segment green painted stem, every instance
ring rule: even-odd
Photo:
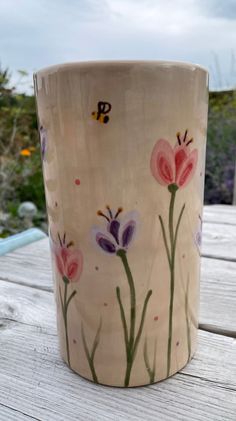
[[[164,225],[161,216],[159,216],[162,232],[163,238],[168,260],[170,272],[170,291],[169,314],[168,337],[167,362],[167,378],[170,374],[171,364],[172,340],[173,322],[173,309],[174,301],[175,279],[175,259],[177,240],[178,232],[183,213],[185,208],[185,203],[183,206],[179,215],[176,227],[174,230],[174,210],[176,194],[178,186],[174,184],[171,185],[169,185],[168,189],[171,195],[170,199],[168,223],[170,248],[168,246]]]
[[[167,377],[170,375],[171,361],[172,337],[173,321],[173,311],[174,293],[175,273],[174,244],[174,229],[173,225],[174,207],[176,194],[176,190],[175,189],[171,191],[171,196],[169,208],[169,225],[170,247],[170,265],[169,263],[170,269],[170,291],[169,314],[168,340],[167,363]]]
[[[144,301],[143,307],[140,324],[139,327],[134,343],[133,349],[130,350],[129,358],[127,361],[127,369],[125,379],[125,386],[127,387],[129,384],[131,372],[133,364],[136,354],[138,346],[142,332],[146,313],[147,305],[151,295],[152,295],[152,290],[149,290]]]
[[[124,330],[125,338],[127,338],[126,347],[126,357],[127,361],[125,379],[124,384],[126,388],[129,384],[130,378],[133,362],[133,348],[135,337],[136,305],[136,301],[135,288],[133,279],[126,255],[126,251],[122,249],[117,251],[117,255],[121,258],[125,271],[127,278],[130,290],[130,317],[129,336],[125,331],[125,325],[128,326],[125,320],[124,311],[122,311],[123,307],[119,295],[119,290],[117,296],[119,302],[122,321]]]
[[[130,290],[130,324],[129,345],[129,349],[132,350],[134,341],[135,329],[136,309],[136,301],[135,288],[133,279],[126,255],[126,251],[123,249],[121,249],[117,251],[117,255],[121,258],[126,274]]]
[[[96,383],[98,383],[98,379],[95,368],[94,361],[96,350],[99,343],[100,338],[100,334],[102,325],[102,320],[100,320],[99,326],[94,340],[92,348],[91,353],[90,353],[86,340],[84,331],[83,324],[81,325],[82,339],[85,352],[90,369],[93,380]]]
[[[120,292],[120,288],[118,287],[116,287],[116,291],[117,299],[120,309],[121,320],[122,322],[124,334],[124,339],[126,351],[126,358],[128,362],[129,354],[129,339],[127,326],[124,309],[123,306],[121,299]]]
[[[59,285],[59,289],[60,299],[61,304],[63,317],[65,330],[66,342],[67,360],[69,367],[71,367],[70,362],[70,354],[69,343],[67,317],[68,307],[70,302],[75,295],[77,291],[73,291],[67,300],[67,296],[69,281],[64,275],[63,279],[65,287],[64,288],[64,299],[62,299],[61,289]]]
[[[151,384],[153,384],[155,380],[156,368],[156,352],[157,340],[155,340],[154,350],[153,357],[153,363],[152,368],[151,368],[148,356],[147,342],[147,338],[145,339],[144,348],[144,353],[143,351],[144,356],[144,360],[146,369],[149,377],[150,383]]]
[[[120,309],[121,319],[123,327],[124,333],[124,337],[126,353],[126,370],[124,384],[125,388],[129,386],[130,378],[133,364],[137,350],[143,328],[146,311],[148,302],[151,295],[153,291],[148,291],[146,298],[145,297],[139,328],[135,337],[136,313],[136,299],[135,288],[133,279],[126,255],[126,251],[123,249],[117,250],[117,255],[121,258],[125,271],[129,286],[130,290],[130,319],[129,330],[128,328],[124,310],[120,294],[120,289],[118,286],[116,289],[116,293],[118,302]]]
[[[67,294],[68,282],[65,282],[64,297],[63,311],[64,315],[64,321],[65,329],[66,341],[67,359],[69,367],[70,367],[70,357],[69,342],[68,333],[67,316]]]

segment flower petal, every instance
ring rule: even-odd
[[[189,152],[188,149],[185,144],[184,145],[180,145],[176,146],[174,150],[175,168],[175,181],[177,180],[179,175],[181,171],[181,169],[184,163],[188,157],[189,156]]]
[[[198,153],[197,149],[194,149],[190,154],[186,160],[184,162],[181,167],[181,169],[178,175],[178,178],[176,178],[176,184],[180,187],[185,187],[193,177],[196,168],[198,157]]]
[[[56,265],[58,270],[62,277],[64,274],[64,268],[63,259],[62,261],[61,257],[59,253],[56,253],[55,256]]]
[[[66,275],[69,280],[73,282],[74,282],[78,281],[82,272],[83,266],[83,256],[80,250],[76,249],[72,250],[68,249],[69,253],[67,258],[66,271]]]
[[[161,139],[156,142],[152,152],[150,165],[152,174],[157,181],[162,185],[168,185],[174,182],[175,165],[173,148],[172,148],[167,140]]]
[[[99,245],[101,249],[107,253],[112,254],[116,252],[116,247],[113,243],[108,237],[101,233],[97,233],[96,237],[96,241],[98,245]]]
[[[120,223],[117,219],[113,219],[115,220],[112,220],[108,226],[108,230],[112,236],[113,236],[117,243],[118,245],[119,243],[119,233]]]
[[[66,263],[68,256],[70,252],[68,248],[66,246],[62,246],[61,248],[60,246],[60,255],[62,259],[64,265],[66,265]]]
[[[124,226],[122,234],[122,243],[121,241],[122,247],[128,247],[132,240],[135,234],[136,226],[136,222],[133,220],[131,220]]]
[[[119,244],[123,247],[125,247],[123,241],[124,240],[123,235],[130,223],[135,225],[135,229],[133,230],[132,237],[130,236],[128,245],[130,246],[131,242],[134,240],[138,230],[138,228],[140,224],[140,217],[139,213],[135,210],[131,211],[130,211],[124,214],[122,219],[121,220],[121,225],[119,235]]]

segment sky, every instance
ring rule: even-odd
[[[0,0],[0,60],[2,68],[8,67],[11,71],[14,83],[22,90],[28,91],[32,81],[32,72],[54,64],[74,61],[93,60],[117,60],[121,59],[140,60],[170,60],[190,62],[206,67],[210,73],[210,86],[211,90],[232,88],[236,86],[236,0]],[[16,75],[19,69],[25,69],[29,75],[24,82]]]

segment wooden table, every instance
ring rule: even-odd
[[[98,386],[81,378],[68,369],[59,356],[52,285],[48,239],[41,240],[1,257],[0,264],[0,421],[27,421],[31,420],[50,421],[91,420],[145,420],[170,421],[174,420],[215,421],[236,421],[236,206],[207,206],[204,210],[204,225],[201,285],[201,303],[198,350],[193,360],[180,372],[171,378],[155,385],[133,389],[121,389]]]

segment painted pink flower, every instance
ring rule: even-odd
[[[62,277],[65,282],[78,282],[83,268],[83,257],[81,251],[78,249],[72,249],[73,242],[67,243],[66,245],[65,234],[62,240],[59,234],[58,235],[60,244],[53,247],[55,258],[57,268]]]
[[[103,227],[93,227],[92,232],[93,237],[95,240],[97,246],[105,252],[109,254],[116,254],[120,249],[127,250],[134,238],[135,237],[138,219],[138,214],[134,211],[126,213],[123,218],[118,217],[122,211],[121,206],[116,212],[112,212],[109,206],[107,206],[107,215],[101,211],[97,211],[98,215],[103,217],[106,221]]]
[[[193,142],[193,138],[189,139],[187,138],[187,129],[182,137],[178,132],[177,137],[178,142],[176,146],[172,147],[167,140],[159,139],[154,146],[151,157],[151,172],[155,179],[162,185],[168,185],[166,186],[174,185],[178,188],[183,188],[189,183],[193,176],[197,165],[198,153],[197,148],[191,151],[189,145]]]

